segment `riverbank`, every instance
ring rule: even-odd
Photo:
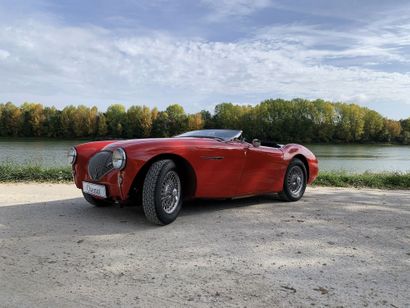
[[[316,186],[339,187],[373,188],[382,189],[410,189],[410,172],[403,173],[391,172],[373,173],[367,172],[360,174],[354,174],[345,172],[333,171],[328,172],[321,172],[314,184]],[[23,165],[5,164],[0,166],[0,182],[6,183],[9,182],[39,182],[62,183],[72,181],[71,167],[49,167],[49,168],[37,166]]]
[[[0,182],[6,183],[9,182],[39,182],[62,183],[72,181],[72,176],[71,167],[44,167],[33,165],[2,164],[0,167]]]
[[[339,171],[330,171],[328,172],[321,172],[314,183],[315,186],[340,187],[370,188],[385,189],[410,189],[410,172],[403,173],[395,172],[387,172],[375,173],[367,172],[359,174],[356,174]]]

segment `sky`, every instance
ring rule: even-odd
[[[0,0],[0,102],[37,102],[62,108],[68,104],[95,106],[104,111],[110,104],[143,105],[165,109],[169,104],[180,103],[190,114],[204,109],[212,111],[216,104],[223,102],[254,105],[267,98],[322,98],[327,100],[354,103],[371,108],[390,118],[397,119],[410,117],[410,1],[345,0],[287,1],[263,0],[138,0],[70,0]]]

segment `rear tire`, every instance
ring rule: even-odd
[[[98,199],[89,194],[82,192],[85,200],[92,205],[93,205],[97,207],[105,207],[111,205],[110,203],[105,200]]]
[[[181,181],[175,163],[169,159],[165,159],[153,163],[150,167],[144,181],[142,193],[142,203],[144,212],[147,220],[154,224],[165,225],[174,221],[177,217],[181,209],[182,199]]]
[[[301,160],[297,159],[293,159],[290,163],[287,170],[285,175],[283,187],[283,191],[279,193],[279,198],[284,201],[292,202],[301,199],[305,191],[307,183],[307,173],[306,168],[304,164]]]

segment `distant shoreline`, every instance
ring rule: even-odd
[[[20,136],[25,137],[84,138],[95,138],[102,139],[111,136],[115,138],[170,137],[188,131],[212,128],[243,130],[243,136],[249,139],[257,138],[263,141],[272,141],[281,143],[290,141],[303,144],[316,143],[393,143],[410,144],[410,118],[395,120],[383,116],[374,110],[353,103],[332,102],[321,99],[310,100],[301,98],[287,100],[278,98],[276,99],[266,99],[257,104],[238,104],[223,102],[215,105],[213,113],[207,110],[202,110],[195,113],[187,113],[180,104],[170,104],[163,110],[143,105],[134,105],[127,108],[121,104],[110,105],[106,110],[99,110],[96,106],[90,107],[83,105],[74,106],[70,105],[62,109],[26,102],[18,106],[10,102],[0,104],[0,135],[6,137]]]

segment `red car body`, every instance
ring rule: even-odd
[[[279,192],[283,190],[285,174],[289,164],[294,158],[298,158],[304,163],[307,173],[307,184],[313,183],[318,174],[318,161],[312,152],[303,146],[296,144],[289,144],[278,147],[255,146],[244,141],[236,140],[224,142],[214,139],[187,137],[145,139],[140,139],[117,141],[99,141],[76,145],[77,157],[72,169],[75,183],[78,188],[82,189],[83,181],[102,184],[106,187],[108,198],[113,201],[123,202],[142,189],[142,183],[149,167],[152,163],[161,159],[171,158],[183,169],[185,181],[184,198],[227,198]],[[118,148],[122,148],[125,152],[127,157],[125,168],[121,170],[112,169],[96,181],[89,176],[88,163],[91,157],[101,151],[113,151]]]

